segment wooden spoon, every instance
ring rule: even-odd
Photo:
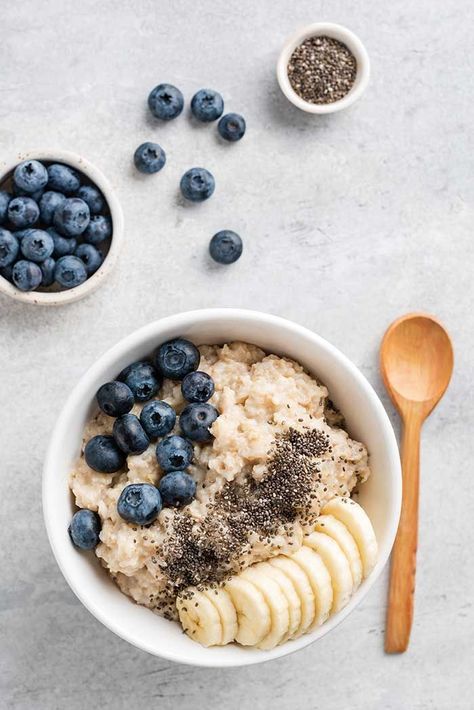
[[[385,652],[390,653],[402,653],[408,646],[413,617],[418,525],[419,467],[420,436],[422,424],[442,397],[448,386],[453,368],[453,349],[449,335],[436,319],[426,314],[414,313],[402,317],[393,323],[386,332],[381,347],[381,371],[385,385],[403,420],[402,452],[401,456],[402,466],[403,488],[401,516],[392,555],[385,643]]]

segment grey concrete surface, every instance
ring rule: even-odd
[[[469,459],[473,446],[473,221],[474,180],[472,2],[366,0],[358,3],[345,0],[176,1],[66,0],[2,2],[0,19],[0,150],[3,158],[20,150],[50,147],[78,151],[102,168],[115,185],[125,212],[127,239],[117,270],[103,288],[89,299],[61,309],[39,310],[0,298],[0,475],[1,479],[0,614],[0,707],[16,710],[153,707],[177,710],[204,708],[404,710],[468,709],[473,707],[473,470]],[[239,306],[277,313],[308,326],[329,339],[357,363],[376,388],[397,425],[378,375],[377,351],[385,326],[405,311],[425,309],[439,316],[451,330],[456,350],[456,371],[448,394],[423,431],[420,541],[416,612],[411,647],[405,656],[387,657],[382,653],[387,575],[339,629],[305,651],[265,666],[232,670],[203,670],[167,663],[130,647],[96,622],[75,598],[56,567],[45,536],[41,508],[41,464],[52,426],[72,386],[98,355],[136,327],[173,312],[209,306]],[[274,78],[276,58],[285,38],[301,25],[318,20],[339,21],[360,34],[370,53],[374,73],[366,96],[348,112],[320,119],[297,112],[280,94]],[[157,125],[146,113],[148,90],[163,80],[178,84],[189,100],[194,91],[207,85],[223,92],[227,109],[245,114],[249,132],[240,144],[224,145],[217,140],[215,126],[195,126],[186,114],[170,125]],[[217,185],[214,197],[203,205],[184,207],[176,197],[181,172],[197,163],[214,171]],[[220,228],[235,228],[245,239],[245,256],[231,269],[212,267],[205,252],[209,238]],[[131,166],[132,151],[142,140],[157,140],[168,152],[168,165],[159,175],[144,179]]]

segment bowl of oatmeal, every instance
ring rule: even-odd
[[[69,397],[53,433],[44,467],[43,502],[45,521],[53,552],[69,585],[86,607],[112,631],[143,650],[178,662],[207,666],[235,666],[262,662],[298,650],[329,632],[364,598],[388,559],[398,524],[401,493],[401,480],[398,450],[391,425],[378,397],[360,372],[342,353],[311,331],[275,316],[233,309],[212,309],[181,314],[152,323],[127,337],[102,356],[82,378]],[[112,474],[94,470],[86,459],[87,443],[96,437],[113,437],[113,419],[99,410],[95,394],[103,384],[117,379],[131,363],[146,360],[153,363],[160,345],[181,337],[199,347],[199,369],[211,377],[215,388],[209,402],[218,414],[210,425],[210,440],[192,442],[193,456],[186,470],[195,482],[195,491],[185,506],[162,505],[148,525],[134,525],[120,515],[120,499],[129,488],[145,485],[159,491],[166,469],[157,461],[157,439],[142,451],[127,456]],[[365,511],[374,528],[379,549],[367,575],[343,601],[344,574],[335,588],[332,612],[324,623],[308,625],[307,633],[291,636],[287,627],[280,629],[277,646],[270,643],[276,632],[262,631],[263,643],[252,645],[249,637],[256,629],[230,630],[224,646],[220,633],[213,639],[212,617],[204,635],[206,643],[199,638],[201,621],[190,608],[188,589],[196,589],[192,604],[205,611],[209,602],[200,596],[220,593],[221,585],[227,585],[237,604],[238,594],[253,587],[247,576],[285,556],[309,554],[299,552],[304,540],[316,541],[314,527],[336,499],[350,502],[354,497]],[[67,530],[77,508],[89,510],[100,523],[100,539],[94,550],[87,552],[74,548]],[[180,382],[164,377],[153,396],[173,407],[178,420],[170,435],[177,436],[185,429],[183,411],[186,406]],[[132,412],[139,420],[144,403],[134,401]],[[270,591],[274,582],[263,580]]]

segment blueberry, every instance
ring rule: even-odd
[[[124,465],[126,460],[126,456],[120,449],[112,436],[104,435],[97,435],[90,439],[87,443],[84,450],[84,454],[87,465],[95,471],[108,474],[118,472]]]
[[[81,259],[85,265],[87,273],[89,276],[96,272],[103,262],[103,256],[101,252],[89,243],[84,243],[79,245],[75,251],[75,255]]]
[[[111,381],[101,386],[96,395],[98,404],[101,410],[109,416],[116,417],[126,414],[131,410],[134,404],[134,399],[133,392],[125,383],[117,381]]]
[[[193,446],[188,440],[176,435],[172,435],[161,440],[156,447],[156,458],[162,470],[166,472],[186,469],[192,461],[193,457]]]
[[[3,190],[0,190],[0,225],[5,221],[7,216],[8,206],[12,198],[12,196],[7,192]]]
[[[180,426],[181,430],[185,436],[194,441],[204,442],[212,440],[213,437],[210,431],[210,427],[218,417],[219,414],[215,407],[207,403],[192,403],[185,407],[180,416]]]
[[[137,416],[133,414],[127,413],[116,419],[113,426],[113,435],[117,444],[122,451],[127,454],[140,454],[148,448],[149,440]]]
[[[150,439],[154,439],[165,436],[171,432],[174,427],[176,420],[176,414],[174,410],[170,405],[163,401],[154,400],[147,403],[141,411],[140,416],[141,423],[147,434]]]
[[[181,338],[177,338],[161,345],[157,350],[155,354],[155,366],[162,371],[163,376],[175,380],[183,379],[188,373],[197,370],[200,360],[200,355],[199,351],[194,344],[187,340]]]
[[[42,273],[42,280],[41,285],[45,287],[52,285],[54,282],[54,277],[55,267],[56,263],[54,258],[48,256],[40,265]]]
[[[11,265],[16,259],[18,255],[20,246],[19,245],[19,241],[16,236],[6,229],[0,228],[0,267],[5,267]]]
[[[136,401],[148,401],[155,395],[162,383],[162,378],[160,373],[155,369],[151,363],[144,361],[139,361],[127,367],[119,374],[118,379],[126,383],[132,391]]]
[[[145,142],[137,148],[134,154],[134,163],[136,168],[141,172],[146,174],[150,174],[158,172],[162,169],[166,161],[166,154],[159,144],[150,142]]]
[[[164,120],[170,120],[175,118],[183,112],[184,100],[182,92],[171,84],[158,84],[150,93],[148,99],[148,105],[151,112],[155,117]]]
[[[87,509],[81,509],[75,513],[68,528],[69,535],[74,545],[80,549],[89,550],[94,549],[100,541],[101,522],[97,513]]]
[[[61,235],[54,229],[50,227],[46,230],[53,240],[54,246],[53,257],[57,259],[63,256],[70,255],[74,253],[76,249],[77,245],[77,240],[73,237],[68,238]]]
[[[65,201],[65,196],[61,193],[49,190],[43,193],[39,201],[40,215],[42,221],[45,226],[48,226],[52,224],[54,213],[57,207]]]
[[[212,258],[218,263],[227,265],[233,263],[239,259],[243,250],[243,245],[242,240],[238,234],[230,230],[221,230],[212,237],[209,246],[209,251]]]
[[[109,217],[102,215],[93,215],[91,218],[87,228],[85,231],[83,236],[86,241],[94,245],[98,244],[106,239],[110,238],[112,234],[112,224]]]
[[[36,202],[32,198],[24,196],[20,196],[12,199],[9,204],[8,209],[8,218],[15,227],[23,228],[32,226],[39,218],[39,208]]]
[[[74,170],[68,166],[61,164],[53,164],[47,167],[48,179],[48,188],[68,195],[77,192],[80,186],[80,181],[79,174]]]
[[[212,378],[206,373],[201,371],[196,371],[188,374],[184,377],[181,387],[183,396],[188,402],[195,403],[203,403],[208,401],[213,395],[215,388]]]
[[[230,113],[223,116],[218,123],[218,131],[222,138],[228,141],[235,142],[239,140],[244,136],[246,129],[246,124],[244,119],[241,115],[234,113]]]
[[[191,110],[194,116],[199,120],[203,122],[210,122],[215,120],[222,115],[224,108],[224,103],[221,95],[216,91],[209,89],[202,89],[193,96],[191,103]]]
[[[3,267],[0,268],[0,276],[9,281],[10,282],[12,282],[12,276],[13,268],[10,264],[9,266]]]
[[[58,259],[55,269],[55,279],[59,284],[65,288],[72,288],[81,284],[87,280],[87,273],[85,265],[78,257],[71,255],[67,255]]]
[[[28,193],[32,193],[42,189],[45,187],[48,181],[48,174],[44,165],[36,160],[28,160],[19,164],[15,169],[13,175],[13,181],[16,186]]]
[[[97,214],[103,210],[105,206],[105,201],[103,196],[99,189],[92,185],[82,185],[77,192],[78,197],[84,200],[88,206],[91,214]]]
[[[36,262],[41,262],[52,255],[54,248],[54,243],[53,239],[49,233],[43,230],[37,229],[29,229],[23,237],[21,241],[21,252],[25,259]]]
[[[80,198],[71,197],[64,200],[55,210],[53,217],[53,225],[59,232],[65,236],[77,236],[83,233],[86,229],[90,220],[90,214],[88,205]]]
[[[180,183],[180,188],[183,196],[187,199],[194,202],[200,202],[209,198],[213,193],[215,189],[215,181],[213,176],[207,169],[196,167],[187,171],[182,177]]]
[[[182,505],[186,505],[192,502],[196,492],[196,484],[191,475],[182,471],[173,471],[162,477],[159,483],[159,489],[164,506],[171,507],[176,507]]]
[[[33,262],[25,260],[19,260],[14,264],[12,272],[12,281],[17,288],[23,291],[30,291],[35,289],[42,283],[42,272],[40,266]]]
[[[150,484],[145,483],[129,484],[122,490],[117,503],[117,510],[119,515],[126,521],[138,525],[149,525],[156,519],[162,508],[162,504],[161,495],[156,487]]]

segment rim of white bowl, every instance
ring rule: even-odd
[[[0,292],[18,301],[32,305],[45,306],[59,306],[74,302],[92,293],[101,286],[116,264],[123,243],[124,221],[122,209],[114,188],[103,172],[88,160],[80,155],[71,151],[53,149],[47,150],[31,150],[24,152],[18,152],[7,160],[0,160],[0,185],[21,161],[31,159],[62,162],[80,171],[101,190],[109,208],[112,221],[112,236],[108,253],[99,269],[82,284],[74,288],[61,291],[49,292],[30,291],[24,292],[18,289],[4,277],[0,276]]]
[[[283,657],[302,649],[321,638],[342,622],[366,596],[379,577],[389,557],[397,531],[400,514],[402,485],[400,457],[396,438],[388,416],[376,392],[355,364],[337,348],[309,329],[281,317],[252,310],[228,308],[212,308],[185,312],[154,321],[129,334],[105,352],[96,361],[82,376],[72,391],[59,415],[50,440],[43,469],[42,496],[44,522],[52,551],[63,575],[76,596],[96,619],[118,636],[134,646],[155,656],[186,665],[205,667],[234,667],[252,665]],[[81,401],[83,389],[87,387],[87,383],[124,356],[139,343],[145,341],[158,330],[164,331],[169,327],[178,332],[196,324],[222,320],[243,320],[250,324],[268,323],[286,329],[290,338],[292,333],[308,339],[325,351],[344,369],[348,370],[365,392],[383,425],[385,446],[392,471],[390,519],[385,543],[379,547],[378,560],[370,575],[353,595],[347,606],[327,621],[315,631],[269,651],[261,651],[257,655],[242,653],[238,661],[223,657],[218,662],[213,658],[208,658],[203,650],[198,659],[177,654],[165,647],[158,650],[138,637],[133,637],[122,629],[119,619],[108,617],[105,609],[92,598],[74,577],[74,559],[63,553],[58,536],[64,536],[64,530],[59,530],[54,523],[54,506],[48,493],[56,486],[53,463],[68,426],[68,421]]]
[[[332,113],[345,109],[359,99],[367,87],[370,76],[370,60],[366,49],[359,37],[349,29],[341,25],[327,22],[309,24],[296,32],[286,42],[279,57],[277,65],[277,78],[280,88],[289,101],[302,110],[309,113],[321,115]],[[341,99],[330,104],[314,104],[306,101],[298,95],[292,87],[288,77],[287,66],[293,50],[309,37],[326,35],[342,42],[347,46],[357,60],[357,72],[355,81],[349,92]]]

